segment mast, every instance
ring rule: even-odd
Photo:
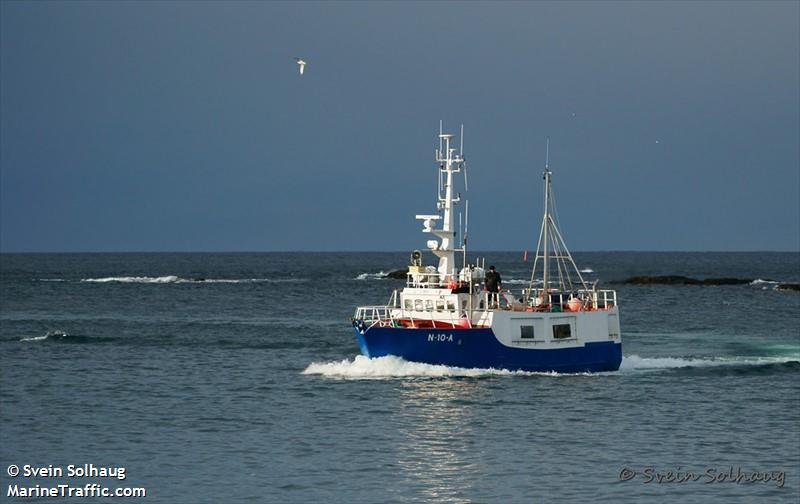
[[[548,279],[549,281],[548,271],[549,259],[548,250],[549,220],[550,222],[549,209],[550,179],[551,173],[549,169],[549,137],[547,137],[546,158],[546,164],[544,174],[545,185],[544,204],[544,212],[543,223],[544,229],[543,260],[543,284],[544,294],[542,297],[544,301],[548,291]]]
[[[546,305],[550,303],[548,295],[550,291],[551,283],[555,283],[557,287],[556,291],[562,294],[575,292],[576,287],[589,290],[565,243],[553,217],[554,203],[552,192],[552,172],[549,168],[549,137],[548,137],[545,169],[543,173],[544,185],[544,210],[535,259],[528,291],[529,298],[535,282],[538,260],[542,259],[542,287],[540,291],[541,303]],[[551,259],[555,261],[556,272],[555,277],[551,280],[552,273],[550,266]],[[578,285],[574,285],[572,271],[577,277]]]
[[[438,165],[438,175],[437,208],[442,214],[426,215],[416,215],[417,219],[423,220],[423,232],[435,235],[439,240],[428,240],[427,247],[440,259],[437,269],[439,276],[439,285],[456,280],[457,268],[455,260],[455,242],[456,232],[454,224],[454,205],[460,201],[460,194],[455,196],[453,174],[460,173],[464,163],[464,159],[462,153],[456,153],[456,149],[450,145],[454,135],[442,132],[440,123],[439,143],[441,147],[436,150],[435,158]],[[441,221],[441,228],[433,227],[435,221]]]

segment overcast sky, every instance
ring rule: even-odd
[[[4,251],[168,251],[403,250],[424,247],[426,238],[414,216],[435,211],[436,169],[433,158],[439,119],[452,133],[465,124],[465,153],[469,164],[470,242],[476,250],[521,250],[535,247],[541,215],[545,138],[550,135],[554,187],[563,235],[572,250],[800,250],[800,15],[798,2],[628,2],[434,3],[30,2],[2,1],[0,75],[0,249]],[[298,75],[294,56],[308,60],[305,76]]]

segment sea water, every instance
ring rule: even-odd
[[[97,485],[146,488],[146,502],[455,502],[797,502],[800,498],[800,292],[775,290],[777,282],[800,282],[800,255],[793,253],[577,253],[576,259],[588,281],[619,290],[624,358],[619,372],[558,375],[497,369],[464,369],[415,363],[392,357],[370,359],[360,356],[349,318],[357,305],[385,303],[402,282],[383,278],[383,273],[406,266],[407,253],[295,253],[177,254],[8,254],[0,256],[0,454],[2,493],[7,498],[9,486]],[[753,282],[734,286],[676,286],[614,284],[630,276],[668,274],[697,277],[740,277]],[[498,267],[506,288],[519,289],[528,283],[531,265],[517,253],[486,253],[487,261]],[[123,469],[124,479],[68,475],[68,466]],[[21,472],[26,468],[44,468],[36,477]],[[63,469],[62,476],[49,477],[55,467]],[[22,473],[10,477],[12,464]]]

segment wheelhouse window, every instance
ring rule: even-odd
[[[447,303],[447,307],[448,311],[454,312],[455,310],[455,303],[452,301],[448,301]]]
[[[444,311],[445,308],[445,304],[444,300],[437,300],[436,303],[436,310],[437,312],[441,312]]]
[[[425,302],[425,310],[428,311],[433,311],[433,300],[429,299],[426,299]]]
[[[571,338],[571,324],[555,324],[552,326],[553,332],[553,339],[564,339]]]
[[[404,302],[404,308],[409,311],[412,310],[413,306],[413,303],[411,299],[405,299]]]
[[[523,338],[530,338],[530,339],[534,338],[534,326],[530,325],[523,325],[521,326],[520,327],[520,337]]]
[[[422,300],[419,299],[415,299],[414,302],[414,309],[417,311],[423,311],[423,307]]]

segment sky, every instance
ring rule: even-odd
[[[550,137],[550,165],[562,234],[571,250],[800,251],[800,2],[375,2],[1,2],[0,7],[0,252],[143,251],[403,251],[424,247],[427,240],[414,216],[435,211],[437,167],[433,159],[440,119],[453,134],[464,124],[469,190],[459,189],[469,200],[469,240],[474,250],[522,250],[535,248],[541,216],[546,137]],[[303,76],[297,71],[295,56],[309,61]]]

